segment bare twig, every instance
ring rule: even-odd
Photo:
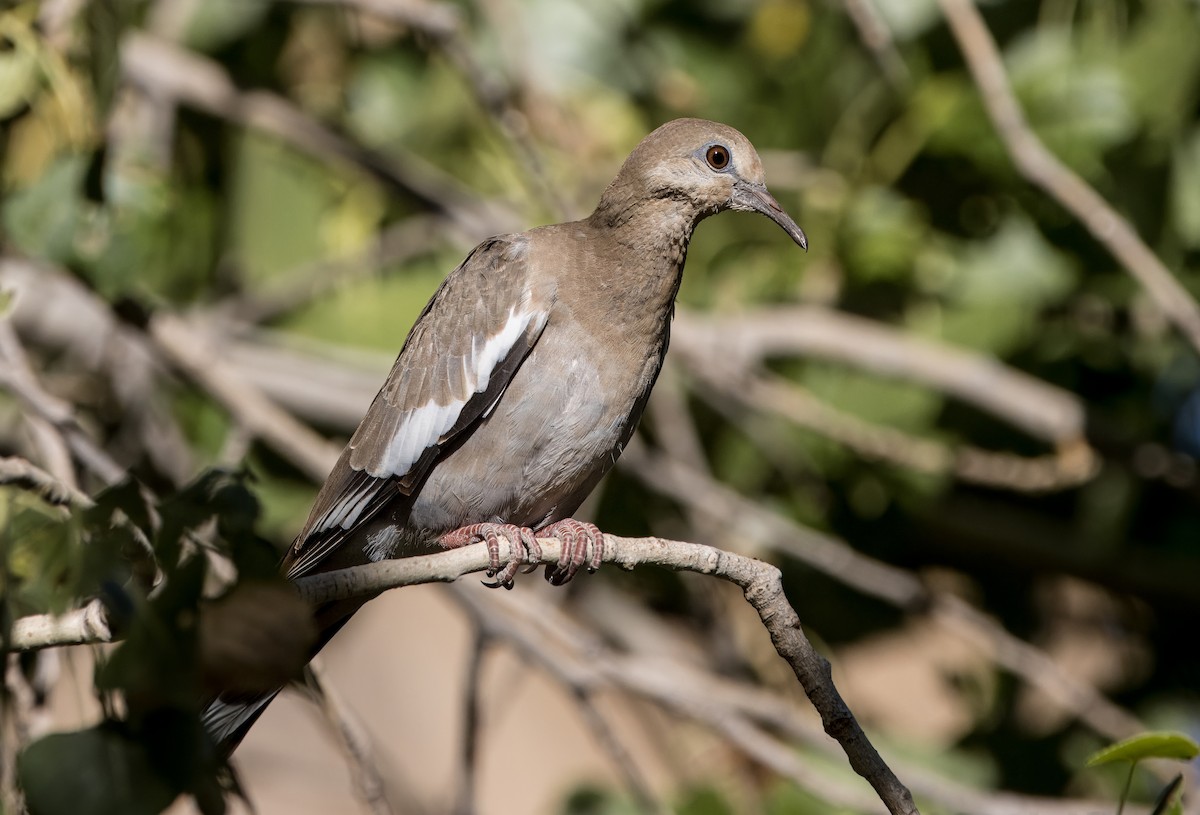
[[[1086,417],[1083,402],[1075,395],[1010,367],[996,359],[912,336],[879,323],[817,306],[789,306],[757,309],[752,314],[702,317],[680,310],[673,328],[672,348],[691,369],[713,364],[752,371],[767,357],[804,356],[838,361],[885,376],[909,380],[947,393],[1020,428],[1038,438],[1055,443],[1071,443],[1084,435]]]
[[[154,316],[150,324],[149,333],[166,357],[190,378],[202,387],[236,417],[238,422],[265,442],[316,481],[324,480],[336,460],[339,451],[323,437],[266,398],[252,383],[244,382],[217,365],[206,334],[192,328],[181,318],[165,313]]]
[[[450,36],[458,30],[461,24],[462,13],[459,8],[449,3],[432,0],[290,0],[294,3],[306,5],[328,5],[354,8],[392,22],[411,27],[431,36]]]
[[[96,598],[80,608],[61,615],[42,614],[27,616],[14,621],[7,646],[12,651],[28,651],[65,645],[94,644],[114,642],[114,633],[108,624],[107,615],[102,603]]]
[[[430,250],[442,239],[447,220],[441,216],[411,216],[384,229],[366,249],[350,256],[318,261],[280,275],[278,281],[230,298],[214,307],[212,311],[221,318],[252,324],[265,322],[290,313],[332,291],[354,281],[376,273],[384,267],[400,264]]]
[[[961,480],[994,488],[1034,492],[1059,490],[1074,487],[1091,479],[1099,469],[1098,455],[1082,438],[1071,444],[1062,444],[1054,454],[1032,457],[987,450],[965,444],[956,446],[918,437],[891,427],[876,425],[833,407],[802,388],[777,375],[741,376],[712,367],[694,372],[703,378],[708,388],[756,409],[773,412],[800,426],[807,427],[853,450],[864,457],[890,462],[918,472],[951,475]]]
[[[576,658],[547,658],[544,647],[534,646],[521,649],[533,657],[541,666],[569,689],[575,697],[580,713],[596,738],[612,759],[634,797],[645,812],[665,815],[669,811],[653,793],[647,780],[596,704],[591,683],[583,678],[586,671]],[[470,614],[478,630],[477,637],[501,638],[520,643],[533,634],[527,628],[523,630],[520,623],[497,618],[495,605],[477,591],[469,591],[457,584],[454,593],[457,600]],[[552,614],[557,619],[567,619],[556,608]],[[542,644],[547,638],[535,637]],[[539,607],[549,606],[539,602]]]
[[[168,371],[153,346],[141,332],[115,318],[111,305],[58,267],[15,256],[0,258],[0,284],[16,293],[12,321],[24,342],[37,347],[61,350],[88,369],[106,377],[111,391],[120,404],[122,424],[135,433],[142,450],[158,471],[178,485],[195,473],[190,450],[179,426],[156,388]]]
[[[1132,227],[1100,194],[1045,147],[1029,126],[1009,83],[997,45],[972,0],[939,0],[949,26],[961,49],[988,113],[1000,138],[1020,173],[1032,183],[1040,187],[1086,226],[1096,240],[1112,254],[1138,282],[1157,306],[1176,326],[1196,349],[1200,350],[1200,306]]]
[[[856,552],[844,542],[801,525],[676,462],[650,454],[639,445],[629,445],[619,464],[653,490],[722,517],[738,517],[740,529],[752,537],[743,544],[751,547],[762,546],[801,561],[852,588],[913,613],[933,608],[934,618],[974,644],[984,646],[998,663],[1071,710],[1093,730],[1117,741],[1145,728],[1135,717],[1106,698],[1095,687],[1064,672],[1053,660],[981,613],[964,613],[970,607],[943,593],[931,594],[917,575]],[[1041,655],[1035,662],[1029,655]]]
[[[459,777],[456,785],[456,798],[452,811],[457,815],[472,815],[475,811],[475,800],[482,712],[481,684],[484,658],[488,649],[490,635],[479,616],[472,615],[473,630],[470,656],[466,669],[466,682],[464,688],[463,720],[460,743]]]
[[[836,805],[860,811],[878,811],[880,804],[796,753],[798,745],[836,760],[839,746],[790,700],[750,682],[731,680],[658,652],[639,654],[618,654],[591,631],[555,607],[528,593],[483,594],[456,587],[459,600],[481,611],[485,610],[497,637],[506,640],[572,690],[593,695],[608,687],[632,694],[711,728],[754,760]],[[951,811],[985,815],[1090,815],[1097,811],[1095,802],[1059,801],[978,790],[910,763],[897,760],[896,767],[915,791]]]
[[[92,499],[73,485],[62,481],[27,461],[18,457],[1,457],[0,462],[0,484],[13,484],[32,491],[48,503],[58,506],[70,506],[80,508],[87,508],[94,505]]]
[[[8,363],[0,366],[0,385],[17,397],[28,412],[50,425],[60,434],[71,451],[86,467],[108,485],[123,479],[125,471],[82,428],[76,419],[73,408],[69,403],[54,396],[44,389],[30,367],[23,348],[9,320],[0,320],[0,356]]]
[[[574,695],[578,709],[593,735],[612,760],[642,812],[658,815],[670,815],[671,811],[653,792],[647,779],[599,707],[594,693],[577,688]]]
[[[911,75],[896,46],[886,22],[871,0],[843,0],[843,5],[849,18],[855,26],[863,43],[871,53],[891,86],[899,91],[907,90],[911,83]]]
[[[370,738],[363,726],[351,709],[343,703],[336,690],[322,680],[322,669],[318,657],[306,667],[304,674],[306,690],[322,711],[325,723],[329,726],[350,767],[358,794],[373,815],[392,815],[393,809],[387,797],[385,782],[376,762]]]

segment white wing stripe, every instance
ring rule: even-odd
[[[370,475],[378,478],[405,475],[425,450],[433,445],[454,426],[467,400],[455,400],[443,406],[432,399],[420,407],[405,414],[380,461],[378,472],[371,470]],[[544,313],[513,308],[502,329],[479,346],[477,338],[473,338],[470,353],[462,358],[464,380],[473,393],[480,393],[486,390],[496,366],[512,349],[520,337],[532,323],[540,327],[547,317]],[[358,513],[351,511],[356,520]]]

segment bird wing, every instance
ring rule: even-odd
[[[290,579],[310,572],[364,522],[400,494],[411,495],[437,459],[443,446],[491,412],[546,325],[554,292],[535,286],[530,272],[528,239],[521,234],[492,238],[478,245],[441,285],[412,328],[387,379],[318,496],[305,527],[285,559],[284,567]]]

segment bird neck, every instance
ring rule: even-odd
[[[629,253],[627,257],[638,258],[638,269],[628,269],[629,273],[641,276],[670,276],[681,271],[692,234],[698,222],[711,213],[702,211],[693,201],[677,197],[645,198],[635,201],[612,200],[607,193],[588,220],[592,227],[606,234]]]
[[[622,206],[607,205],[604,199],[587,221],[594,230],[616,245],[609,257],[621,257],[623,262],[605,268],[605,296],[622,300],[614,311],[620,322],[631,322],[626,328],[631,331],[644,327],[631,324],[645,321],[648,333],[655,334],[665,330],[674,306],[674,299],[680,285],[689,242],[695,226],[704,216],[691,202],[668,198],[653,198]]]

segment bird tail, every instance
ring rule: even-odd
[[[201,715],[201,721],[220,757],[227,760],[232,754],[268,706],[283,689],[283,686],[256,696],[242,693],[227,699],[219,696],[208,703]],[[309,656],[310,660],[331,640],[363,603],[361,599],[351,601],[341,601],[324,607],[315,612],[320,633]]]
[[[201,715],[201,722],[222,758],[227,759],[237,747],[270,703],[283,688],[276,690],[251,699],[228,701],[219,698],[210,703]]]

